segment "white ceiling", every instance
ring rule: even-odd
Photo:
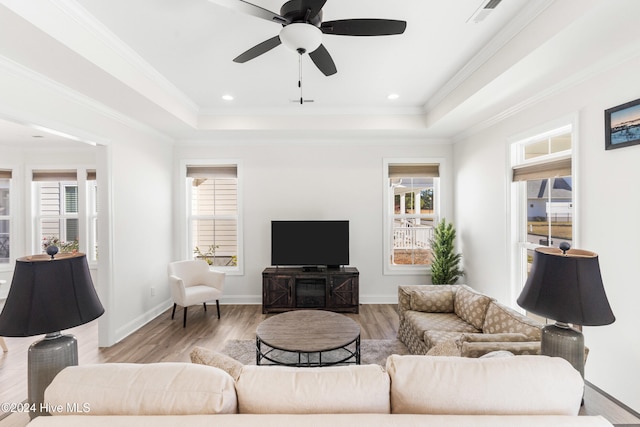
[[[640,12],[639,2],[631,0],[505,0],[480,24],[467,21],[488,0],[328,0],[323,9],[323,20],[359,18],[387,18],[407,21],[407,29],[403,35],[374,37],[323,36],[323,42],[336,63],[338,73],[326,78],[305,54],[302,58],[303,96],[315,102],[302,105],[293,101],[301,96],[298,88],[299,56],[282,45],[242,65],[231,60],[249,48],[279,33],[280,25],[234,11],[207,0],[0,0],[0,28],[11,29],[11,37],[0,37],[0,60],[9,61],[66,90],[87,104],[151,127],[175,139],[203,139],[216,132],[253,131],[347,131],[377,133],[388,131],[420,136],[450,138],[503,114],[505,109],[576,73],[592,66],[592,54],[600,49],[605,59],[615,52],[603,33],[619,34],[616,46],[625,47],[638,42],[620,21],[631,20],[634,13],[621,14],[611,1]],[[0,143],[17,138],[33,142],[32,130],[21,135],[0,125]],[[281,0],[252,0],[255,5],[279,13]],[[400,95],[396,100],[386,99],[391,92]],[[233,95],[233,102],[221,99],[225,94]]]
[[[81,5],[203,110],[215,112],[228,109],[301,109],[300,105],[289,101],[298,98],[298,54],[282,46],[244,64],[233,63],[232,59],[251,47],[278,34],[281,25],[237,12],[206,0],[76,0]],[[323,109],[345,108],[357,110],[372,109],[421,108],[435,91],[441,86],[520,11],[526,0],[509,0],[500,5],[482,24],[465,23],[483,0],[458,0],[454,1],[414,0],[394,1],[374,0],[328,0],[323,9],[323,20],[358,18],[381,18],[405,20],[409,23],[404,34],[395,36],[359,37],[324,35],[323,42],[335,61],[339,73],[326,78],[305,54],[302,60],[304,95],[315,100],[314,105],[302,106]],[[282,0],[251,0],[257,5],[279,13]],[[236,99],[231,103],[221,100],[223,94],[232,94]],[[392,103],[386,98],[389,93],[397,93],[401,97]]]

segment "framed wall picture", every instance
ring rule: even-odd
[[[605,110],[605,150],[626,147],[632,145],[640,144],[640,98],[615,107]]]

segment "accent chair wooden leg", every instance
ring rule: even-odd
[[[207,309],[206,303],[203,303],[204,310],[206,313]]]
[[[3,350],[3,352],[8,352],[8,348],[5,342],[3,337],[0,337],[0,346]]]
[[[174,303],[171,317],[172,321],[174,318],[177,304],[175,303]]]
[[[186,328],[187,312],[187,307],[184,307],[183,314],[183,328]]]
[[[216,300],[217,314],[218,319],[220,319],[220,309],[219,300]]]

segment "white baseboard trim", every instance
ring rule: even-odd
[[[220,305],[262,305],[262,295],[227,295],[225,294],[220,301]]]
[[[169,299],[164,301],[122,326],[116,329],[116,340],[113,344],[118,342],[130,335],[160,315],[173,306],[173,301]],[[221,305],[262,305],[262,295],[224,295],[220,302]],[[397,304],[397,295],[360,295],[360,304]]]
[[[169,299],[162,302],[119,328],[117,328],[115,336],[116,340],[114,344],[122,340],[159,316],[169,308],[173,306],[173,301]]]
[[[360,295],[360,304],[398,304],[398,298],[397,294],[385,295]]]
[[[221,305],[262,305],[262,295],[224,295],[220,302]],[[397,294],[391,294],[389,295],[360,295],[360,304],[397,304]]]

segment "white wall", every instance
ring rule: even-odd
[[[637,338],[637,328],[640,323],[640,312],[636,304],[640,295],[636,268],[640,254],[640,248],[636,243],[640,230],[637,213],[640,209],[640,200],[637,196],[637,184],[640,180],[640,146],[604,151],[604,110],[640,97],[637,77],[640,71],[640,58],[636,57],[588,79],[516,114],[500,123],[457,142],[454,147],[455,179],[455,216],[461,239],[461,247],[464,253],[467,283],[505,302],[510,300],[507,196],[509,159],[507,141],[513,136],[568,115],[577,114],[578,120],[578,203],[576,214],[579,218],[578,236],[581,248],[592,250],[599,254],[603,279],[608,297],[617,320],[613,325],[584,328],[586,344],[591,349],[586,366],[586,379],[635,410],[640,412],[640,395],[636,387],[640,380],[640,342]]]
[[[172,251],[172,141],[165,138],[103,106],[46,79],[0,67],[0,118],[42,126],[99,143],[95,158],[97,174],[99,205],[99,253],[97,289],[106,311],[99,321],[100,346],[111,345],[135,330],[170,306],[166,270]],[[25,165],[39,159],[25,155]],[[156,295],[151,297],[151,286],[156,288]],[[53,162],[58,156],[49,154]]]
[[[224,303],[261,303],[261,271],[270,265],[270,221],[278,219],[345,219],[350,221],[350,264],[360,270],[360,302],[365,303],[393,302],[397,300],[397,285],[431,283],[427,275],[383,275],[383,201],[383,158],[414,157],[443,157],[450,160],[451,145],[436,143],[440,141],[389,139],[382,143],[350,138],[339,138],[323,141],[302,141],[298,139],[269,140],[235,141],[212,141],[205,143],[179,143],[175,149],[176,170],[181,159],[235,159],[240,161],[243,172],[244,244],[245,274],[241,276],[227,276]],[[445,215],[452,211],[450,174],[442,179],[447,202],[443,208]],[[177,177],[178,185],[184,181]]]

